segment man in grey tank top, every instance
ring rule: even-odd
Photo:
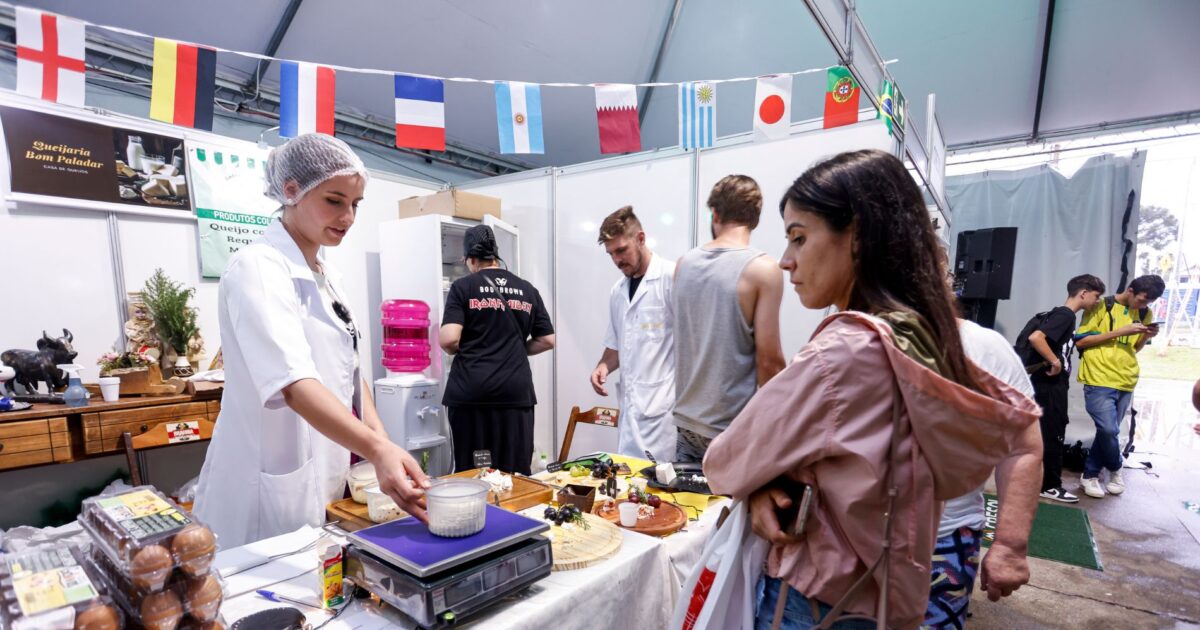
[[[752,231],[757,227],[762,207],[762,193],[754,179],[742,175],[728,175],[715,184],[707,203],[712,213],[713,241],[687,252],[677,263],[674,286],[676,399],[674,418],[678,431],[676,462],[701,462],[711,440],[721,433],[761,386],[785,367],[779,332],[779,317],[784,278],[775,260],[749,245]]]

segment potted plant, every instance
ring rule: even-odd
[[[162,383],[158,365],[158,350],[143,345],[138,352],[127,352],[123,353],[109,352],[101,355],[96,362],[100,369],[101,385],[105,384],[105,379],[112,378],[119,379],[118,390],[126,395],[140,395],[152,392],[151,383]]]
[[[189,342],[198,334],[197,311],[187,303],[195,292],[194,288],[187,287],[168,278],[160,268],[146,282],[142,293],[144,302],[149,309],[155,323],[158,335],[164,345],[175,353],[174,366],[176,375],[187,376],[193,372],[187,358]]]

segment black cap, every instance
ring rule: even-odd
[[[479,225],[470,228],[464,233],[463,244],[464,257],[485,260],[491,260],[499,258],[497,245],[494,234],[490,227],[485,225]]]

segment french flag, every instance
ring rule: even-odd
[[[445,150],[444,86],[443,80],[396,74],[394,78],[395,84],[395,102],[396,146],[401,147],[441,151]]]
[[[309,133],[321,133],[334,136],[334,123],[336,74],[334,69],[320,65],[302,62],[282,61],[280,65],[280,136],[290,138]]]

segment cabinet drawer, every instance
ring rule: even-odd
[[[59,461],[71,460],[71,441],[65,418],[51,418],[22,422],[16,422],[0,424],[0,469],[13,468]]]
[[[204,402],[172,404],[126,410],[87,414],[82,415],[84,450],[86,454],[97,454],[122,450],[121,434],[127,431],[136,436],[146,432],[158,425],[166,422],[208,419],[208,403]]]

